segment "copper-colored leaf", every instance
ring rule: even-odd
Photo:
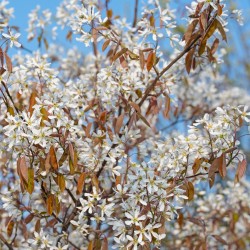
[[[121,63],[122,68],[127,69],[128,68],[128,64],[126,59],[125,58],[123,54],[120,58],[119,56],[120,65]]]
[[[221,16],[223,12],[222,7],[219,3],[217,6],[217,13],[220,17]]]
[[[170,111],[171,103],[170,105],[171,100],[168,94],[167,96],[166,94],[165,99],[165,107],[164,114],[165,118],[168,118],[169,112]]]
[[[50,196],[49,194],[46,201],[47,211],[50,216],[53,212],[54,202],[54,197],[51,193]]]
[[[57,177],[57,183],[59,187],[61,192],[64,192],[65,188],[65,178],[63,174],[58,174]]]
[[[2,49],[0,46],[0,58],[1,68],[3,68],[4,60],[4,54]]]
[[[102,46],[102,51],[105,51],[109,44],[110,44],[111,40],[109,39],[105,41]]]
[[[128,51],[128,48],[123,48],[113,56],[113,61],[114,61],[120,57],[121,56]]]
[[[85,182],[86,176],[87,176],[85,172],[81,173],[81,174],[78,180],[77,185],[77,192],[76,190],[77,195],[80,195],[82,193]]]
[[[188,199],[189,201],[193,200],[194,196],[194,187],[192,182],[188,182],[187,184],[188,188]]]
[[[86,137],[90,138],[91,137],[90,132],[92,127],[92,123],[88,123],[85,130]]]
[[[34,190],[34,169],[32,168],[28,168],[28,183],[27,190],[29,194],[32,194]]]
[[[217,235],[212,235],[216,240],[225,245],[229,245],[228,244],[221,236]]]
[[[199,19],[200,25],[202,29],[202,30],[206,30],[207,26],[207,14],[206,16],[205,12],[202,12]]]
[[[68,150],[66,149],[63,153],[60,159],[59,160],[58,165],[59,163],[59,167],[61,167],[66,160],[68,156]]]
[[[247,166],[247,162],[246,159],[244,159],[238,163],[238,166],[235,177],[235,183],[238,183],[240,179],[241,178],[243,177],[246,171]]]
[[[88,248],[87,250],[93,250],[94,248],[94,241],[92,240],[93,241],[89,241]]]
[[[32,92],[31,97],[30,95],[29,106],[29,110],[28,110],[30,114],[31,117],[34,109],[33,107],[36,103],[36,96],[37,98],[36,92]]]
[[[202,163],[203,163],[203,159],[197,158],[194,162],[194,163],[192,167],[193,173],[194,175],[197,174],[200,168]]]
[[[72,161],[73,163],[75,158],[74,148],[72,144],[73,143],[69,143],[69,151],[70,157]]]
[[[140,64],[141,69],[143,70],[145,66],[145,61],[144,54],[142,50],[139,50],[139,54]]]
[[[121,128],[123,124],[124,117],[124,113],[122,114],[117,118],[115,126],[115,133],[118,134],[119,133]]]
[[[188,75],[189,74],[192,66],[193,57],[195,50],[195,48],[192,48],[187,54],[185,60],[185,64]]]
[[[154,52],[152,50],[148,55],[147,59],[146,66],[148,72],[151,70],[154,65],[156,57]]]
[[[110,20],[112,17],[113,13],[112,9],[108,9],[107,12],[107,16]]]
[[[28,168],[26,164],[26,160],[25,157],[20,157],[17,162],[17,172],[20,178],[20,184],[23,192],[24,191],[27,189],[28,183]]]
[[[143,117],[141,113],[137,113],[138,117],[149,127],[151,127],[149,123],[144,116]]]
[[[225,40],[227,43],[227,38],[226,33],[221,23],[216,19],[215,21],[218,29],[221,35],[223,40]]]
[[[101,250],[108,250],[108,240],[105,236],[102,241],[102,245]]]
[[[40,219],[38,219],[35,225],[35,230],[36,232],[40,232],[41,227],[41,223]]]
[[[58,170],[59,167],[58,164],[56,156],[56,154],[54,146],[52,145],[50,148],[49,152],[50,156],[50,163],[53,168],[55,169],[53,170]]]
[[[150,26],[154,27],[155,25],[155,19],[153,15],[151,15],[149,19],[150,23]]]
[[[12,67],[13,69],[12,63],[10,57],[6,54],[8,53],[4,53],[6,63],[8,72],[11,73],[12,73]]]
[[[211,54],[214,54],[216,51],[218,47],[219,43],[219,39],[217,38],[216,38],[213,43],[211,49]]]
[[[121,176],[116,176],[115,186],[116,184],[116,186],[120,184],[121,184]]]
[[[204,53],[206,48],[207,40],[204,39],[204,41],[203,39],[198,50],[198,53],[200,57],[203,53]]]
[[[133,102],[130,102],[130,104],[137,112],[141,113],[141,109],[140,109],[139,105]]]
[[[222,178],[225,178],[227,170],[226,172],[226,157],[224,153],[223,153],[220,158],[221,158],[220,160],[220,164],[218,170],[219,170],[219,174],[220,174]]]
[[[13,220],[11,220],[8,222],[7,229],[7,234],[9,238],[12,234],[13,230],[15,224]]]
[[[34,213],[33,215],[32,213],[28,215],[24,220],[25,224],[27,224],[31,222],[34,217]]]
[[[196,26],[198,22],[199,21],[195,19],[195,20],[192,21],[191,24],[190,23],[185,34],[185,40],[186,44],[190,41],[192,34],[195,29]]]

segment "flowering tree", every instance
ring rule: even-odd
[[[1,37],[0,59],[1,67],[0,143],[1,175],[0,179],[1,209],[0,245],[2,249],[123,249],[154,249],[164,246],[168,249],[217,249],[223,245],[233,249],[250,248],[250,205],[248,197],[250,186],[243,176],[247,166],[246,158],[240,147],[240,138],[245,135],[250,119],[246,104],[250,99],[245,90],[228,87],[218,69],[217,64],[222,63],[227,39],[227,23],[230,17],[235,17],[241,25],[241,11],[228,11],[226,4],[218,0],[192,2],[186,9],[186,31],[182,37],[174,31],[178,24],[175,13],[168,4],[161,4],[156,0],[148,0],[139,12],[140,2],[135,0],[133,19],[129,24],[125,18],[115,16],[108,1],[86,0],[63,0],[59,6],[54,18],[49,10],[40,11],[39,6],[29,14],[28,40],[38,41],[39,49],[31,52],[19,42],[18,27],[8,25],[13,12],[5,0],[0,3]],[[50,38],[56,39],[56,27],[67,29],[66,40],[77,39],[80,47],[67,50],[53,43]],[[23,52],[9,57],[12,46]],[[167,42],[172,46],[171,53],[164,53]],[[81,50],[84,45],[89,48],[88,54],[82,55]],[[205,183],[210,185],[211,191],[206,188]]]

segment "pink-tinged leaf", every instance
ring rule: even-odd
[[[213,55],[216,51],[219,45],[219,40],[220,39],[216,38],[213,43],[213,44],[211,48],[211,54]]]
[[[72,143],[69,143],[69,151],[70,157],[72,161],[73,163],[75,158],[74,149]]]
[[[205,161],[201,158],[197,158],[194,162],[193,166],[192,167],[193,173],[194,175],[197,174],[201,166],[201,164]]]
[[[145,66],[145,61],[144,54],[142,50],[139,50],[139,54],[140,64],[141,69],[143,70]]]
[[[189,23],[189,25],[186,32],[185,31],[185,36],[184,34],[186,44],[188,44],[192,36],[193,32],[194,31],[196,26],[197,26],[198,22],[199,21],[195,19],[195,20],[192,21],[190,25]]]
[[[104,237],[102,241],[102,245],[101,250],[108,250],[108,241],[106,237]]]
[[[31,222],[35,215],[33,214],[29,214],[24,220],[25,224],[29,224]]]
[[[111,40],[109,39],[105,41],[102,46],[102,51],[105,51],[109,44],[110,44]]]
[[[238,167],[236,173],[234,182],[236,183],[240,182],[239,181],[244,175],[246,171],[247,166],[247,162],[246,159],[244,159],[238,163]]]
[[[113,61],[117,60],[118,58],[128,51],[128,48],[124,48],[122,49],[113,56]]]
[[[36,99],[37,95],[36,92],[32,92],[31,97],[30,95],[29,106],[29,110],[28,110],[30,114],[31,117],[34,109],[33,107],[36,103]]]
[[[220,174],[222,178],[225,178],[227,172],[226,169],[226,155],[223,153],[220,158],[220,164],[218,170],[219,170],[219,174]]]
[[[171,103],[170,105],[171,100],[168,94],[167,96],[166,94],[165,99],[165,104],[164,117],[167,118],[168,118],[171,105]]]
[[[92,123],[88,123],[85,129],[85,131],[86,137],[90,138],[91,136],[90,132],[92,127]]]
[[[225,40],[227,43],[227,38],[226,33],[221,23],[216,19],[215,21],[218,29],[221,35],[223,40]]]
[[[124,114],[122,114],[117,118],[115,126],[115,132],[117,135],[120,131],[121,127],[122,127],[124,118]]]
[[[85,184],[85,180],[87,175],[84,171],[80,176],[77,183],[77,192],[76,190],[77,195],[78,195],[82,194],[84,185]]]
[[[185,64],[187,73],[189,74],[192,66],[193,56],[194,56],[195,48],[191,49],[187,54],[185,60]]]
[[[13,68],[11,59],[10,58],[7,54],[8,53],[4,53],[6,63],[8,72],[11,73],[12,73],[12,68]]]
[[[225,245],[229,245],[228,244],[221,236],[217,235],[212,235],[216,240]]]
[[[4,62],[4,53],[1,47],[0,48],[0,58],[1,68],[3,68]]]
[[[130,105],[139,113],[141,113],[141,109],[140,109],[139,105],[133,102],[130,102]]]

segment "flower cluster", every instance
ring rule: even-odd
[[[2,208],[0,222],[0,249],[107,249],[111,246],[115,249],[158,249],[162,247],[191,248],[218,247],[222,244],[240,248],[249,247],[249,203],[246,195],[250,185],[242,179],[247,167],[246,157],[240,147],[245,127],[250,125],[250,113],[246,105],[250,98],[244,89],[228,87],[216,64],[222,63],[224,54],[222,40],[226,40],[227,8],[223,1],[209,1],[201,0],[191,3],[191,7],[187,7],[187,28],[182,39],[176,31],[178,27],[176,11],[157,0],[147,0],[141,13],[137,12],[140,5],[136,5],[133,20],[117,17],[107,1],[87,0],[64,0],[58,7],[54,18],[51,11],[37,8],[29,14],[28,40],[36,38],[40,49],[28,54],[26,50],[9,57],[8,47],[26,48],[18,42],[20,34],[8,24],[13,9],[6,9],[7,1],[0,3],[0,16],[4,21],[0,28],[2,43],[0,53],[1,68],[0,73],[1,87],[0,101],[0,203]],[[67,49],[57,44],[50,44],[50,35],[58,27],[67,29],[66,40],[77,39],[79,47]],[[162,42],[170,41],[172,55],[166,55]],[[88,49],[88,55],[81,52],[83,43]],[[208,183],[212,191],[201,189]],[[218,185],[219,178],[228,179]],[[227,242],[227,237],[235,239]],[[232,177],[236,186],[232,185]]]

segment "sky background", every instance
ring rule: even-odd
[[[59,0],[9,0],[9,5],[15,9],[14,15],[16,17],[12,19],[11,24],[20,26],[21,35],[20,40],[24,46],[29,48],[32,50],[37,48],[37,43],[27,43],[27,34],[26,30],[28,26],[28,15],[30,11],[34,9],[37,5],[41,5],[41,9],[49,9],[52,13],[56,13],[56,7],[63,1]],[[134,4],[135,0],[110,0],[109,8],[112,8],[115,15],[126,16],[128,20],[132,20]],[[243,13],[245,20],[245,25],[244,30],[246,29],[250,30],[250,0],[241,0],[239,1],[234,1],[238,7],[238,8],[243,9]],[[191,0],[176,0],[174,1],[170,1],[172,6],[177,9],[177,13],[179,17],[185,16],[185,3],[187,4],[191,3]],[[243,50],[240,49],[241,43],[237,39],[233,39],[234,45],[237,45],[238,53],[242,54]],[[59,39],[64,40],[65,32],[58,29]],[[238,25],[234,25],[232,24],[233,28],[233,32],[237,33]],[[139,0],[140,6],[144,0]],[[229,40],[229,47],[231,42],[233,40]]]

